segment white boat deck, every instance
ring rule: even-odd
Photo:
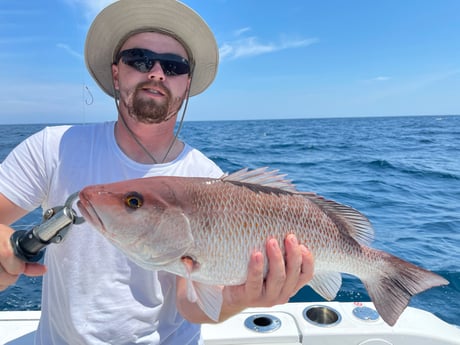
[[[394,327],[388,326],[376,313],[372,303],[364,303],[322,302],[320,303],[291,303],[270,308],[249,309],[220,324],[203,326],[203,335],[206,345],[222,345],[229,344],[260,345],[264,344],[279,345],[348,345],[460,345],[460,327],[446,323],[428,312],[409,307],[404,312]],[[34,332],[37,326],[40,315],[39,311],[0,312],[0,345],[28,345],[33,344]]]

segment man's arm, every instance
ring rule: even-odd
[[[268,239],[266,246],[266,251],[268,259],[269,271],[265,280],[263,276],[263,256],[261,252],[252,253],[248,268],[248,274],[246,283],[238,286],[226,286],[223,290],[223,302],[219,322],[223,321],[249,307],[270,307],[274,305],[285,303],[312,279],[314,270],[313,265],[314,261],[311,253],[303,245],[299,245],[294,235],[288,235],[285,240],[286,257],[284,257],[276,239]],[[177,277],[177,307],[182,316],[192,323],[209,323],[213,322],[201,309],[197,304],[187,300],[187,282],[185,278]]]

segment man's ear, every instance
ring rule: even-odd
[[[116,64],[112,64],[112,76],[113,84],[115,91],[117,91],[119,90],[118,73],[118,66]]]

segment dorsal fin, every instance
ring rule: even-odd
[[[282,194],[287,194],[292,193],[299,194],[308,199],[315,204],[332,219],[339,229],[353,238],[360,243],[367,245],[371,243],[374,237],[374,231],[368,219],[358,211],[350,207],[322,197],[312,192],[299,192],[290,180],[285,179],[286,174],[278,174],[278,170],[270,170],[266,167],[250,170],[246,168],[222,177],[221,181],[247,187],[255,192]]]
[[[286,174],[278,174],[279,170],[269,170],[265,167],[252,170],[246,168],[225,176],[220,179],[225,182],[229,182],[238,184],[257,185],[270,188],[279,189],[283,191],[297,193],[295,185],[289,180],[285,179]]]
[[[374,230],[368,218],[355,209],[349,206],[341,204],[331,200],[328,200],[314,193],[299,193],[314,203],[333,220],[340,230],[345,232],[348,234],[361,244],[368,245],[371,243],[374,238]]]

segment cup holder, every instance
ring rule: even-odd
[[[303,315],[308,322],[317,326],[326,327],[331,327],[336,325],[341,322],[341,316],[339,312],[332,308],[328,306],[320,305],[316,305],[308,307],[304,310]]]
[[[246,319],[244,323],[247,328],[253,331],[261,333],[266,333],[275,331],[281,327],[281,320],[273,315],[267,314],[258,314],[250,316]]]

